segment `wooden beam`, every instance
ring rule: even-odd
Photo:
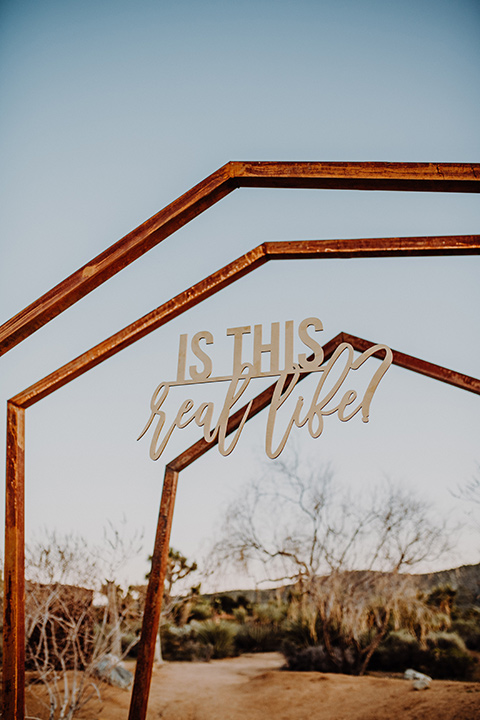
[[[236,162],[233,175],[243,187],[339,189],[358,190],[435,192],[479,192],[480,164],[464,163],[401,163],[379,162],[268,162]]]
[[[13,402],[23,408],[27,408],[58,389],[147,335],[199,303],[267,261],[263,246],[260,246],[201,281],[100,343],[12,398]]]
[[[229,162],[64,280],[2,325],[0,329],[0,355],[6,352],[176,231],[238,187],[299,188],[473,193],[480,192],[480,164],[438,163],[323,162],[239,162]]]
[[[25,711],[25,590],[24,567],[24,477],[25,411],[9,402],[7,406],[7,453],[6,476],[5,534],[3,633],[4,640],[3,649],[3,678],[4,716],[5,720],[23,720]]]
[[[403,353],[393,349],[393,359],[392,364],[453,386],[480,395],[480,379],[465,375],[458,372]],[[374,343],[346,333],[342,333],[342,341],[349,343],[359,352],[363,352],[371,347]]]
[[[5,353],[75,303],[158,244],[181,227],[235,189],[230,177],[230,169],[228,165],[221,168],[86,264],[2,325],[0,329],[0,355]]]
[[[311,240],[291,242],[268,242],[264,244],[268,259],[302,259],[315,258],[319,259],[399,257],[443,256],[480,254],[480,235],[469,235],[467,236],[443,236],[401,237],[370,239],[329,240]]]
[[[164,480],[151,568],[148,585],[142,624],[141,638],[139,643],[134,682],[128,720],[142,720],[146,717],[149,692],[153,667],[156,639],[158,633],[163,596],[164,583],[167,570],[171,530],[179,473],[167,466],[165,470]]]
[[[27,408],[145,336],[262,265],[271,260],[317,259],[386,257],[399,256],[459,255],[480,253],[480,236],[438,236],[434,237],[361,239],[345,240],[320,240],[289,242],[268,242],[255,248],[121,330],[15,396],[12,400],[19,407]]]

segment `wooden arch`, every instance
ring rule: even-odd
[[[3,679],[5,720],[24,720],[25,641],[24,612],[25,598],[24,575],[24,501],[25,409],[234,281],[271,259],[407,256],[480,254],[480,235],[431,237],[265,243],[208,277],[12,398],[7,403],[7,431]],[[237,187],[310,188],[442,192],[480,192],[480,164],[378,163],[323,163],[231,162],[224,166],[73,274],[0,327],[0,355],[6,352]],[[144,679],[148,673],[141,671],[137,675],[129,716],[130,720],[145,720],[147,693]],[[480,381],[424,362],[436,371],[438,378],[478,394]],[[162,514],[163,496],[160,516],[165,530],[172,524],[173,504],[169,504],[166,515]],[[170,463],[167,471],[178,473]],[[147,669],[143,660],[138,665]]]

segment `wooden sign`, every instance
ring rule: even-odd
[[[273,459],[280,455],[293,427],[306,427],[312,438],[317,438],[322,434],[325,416],[336,414],[341,421],[348,421],[361,411],[363,422],[368,422],[371,402],[380,381],[392,363],[393,355],[390,348],[381,344],[374,345],[355,359],[353,346],[346,342],[340,343],[328,361],[324,363],[324,353],[317,334],[323,330],[322,321],[314,316],[300,321],[297,329],[298,339],[311,354],[303,352],[294,357],[295,331],[294,322],[290,320],[284,323],[283,345],[280,349],[280,322],[271,323],[269,343],[265,343],[262,325],[253,325],[253,349],[250,361],[245,361],[244,336],[252,334],[252,326],[227,328],[226,335],[233,338],[232,357],[232,372],[228,375],[213,375],[213,362],[207,346],[215,345],[213,335],[208,331],[197,332],[189,341],[187,333],[180,336],[176,380],[162,381],[156,388],[150,401],[150,416],[138,439],[142,438],[153,425],[154,429],[150,446],[150,457],[155,461],[161,456],[175,430],[185,428],[192,422],[202,429],[205,441],[211,443],[216,440],[221,454],[227,456],[233,451],[238,442],[254,400],[248,403],[241,421],[232,439],[226,442],[227,425],[231,413],[253,379],[277,377],[266,424],[265,443],[266,454]],[[168,418],[163,407],[172,388],[203,383],[228,383],[222,408],[216,417],[214,401],[201,402],[197,407],[191,398],[182,401],[174,418]],[[384,358],[373,374],[365,391],[360,397],[355,389],[346,389],[347,378],[352,379],[351,373],[364,365],[370,357],[380,351],[384,351]],[[292,411],[286,412],[286,404],[301,376],[316,372],[320,376],[311,398],[298,397]],[[187,368],[188,346],[197,361]],[[281,437],[275,443],[274,432]],[[263,369],[266,359],[268,367]]]

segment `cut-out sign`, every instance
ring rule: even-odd
[[[160,382],[151,398],[149,418],[138,440],[154,425],[154,429],[150,447],[150,457],[155,461],[161,456],[175,429],[183,429],[193,422],[203,430],[205,442],[217,441],[220,453],[225,456],[231,453],[237,444],[253,403],[253,399],[247,404],[242,419],[231,440],[226,444],[227,426],[230,415],[252,380],[257,378],[278,377],[270,404],[266,428],[266,454],[272,459],[278,457],[286,443],[293,426],[306,427],[313,438],[319,437],[323,431],[324,417],[336,413],[341,421],[348,421],[361,411],[363,422],[368,422],[371,401],[380,381],[391,364],[393,357],[391,349],[383,344],[374,345],[355,359],[353,346],[345,342],[338,345],[326,363],[321,345],[316,338],[323,329],[322,322],[314,316],[303,320],[297,327],[298,338],[312,354],[301,353],[294,357],[295,334],[293,321],[286,321],[284,329],[284,369],[280,371],[280,322],[271,323],[270,343],[263,343],[262,325],[253,325],[253,342],[252,363],[244,360],[244,336],[252,333],[251,325],[226,329],[226,336],[233,336],[233,362],[231,375],[212,376],[213,361],[202,345],[207,346],[214,344],[213,335],[207,331],[199,331],[191,338],[190,349],[201,365],[190,365],[186,378],[188,343],[188,336],[184,334],[180,336],[176,381]],[[162,408],[172,387],[212,382],[229,382],[224,402],[215,423],[215,406],[213,402],[203,402],[196,407],[192,399],[183,400],[171,424],[167,423],[167,413]],[[385,355],[360,399],[354,388],[341,392],[350,371],[356,371],[373,355],[382,350]],[[287,407],[287,402],[301,376],[309,373],[319,373],[320,377],[309,402],[302,395],[298,397],[282,433],[279,417],[282,406]],[[262,370],[262,358],[269,355],[269,370]],[[274,446],[274,434],[281,435]]]

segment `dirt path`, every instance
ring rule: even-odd
[[[297,673],[280,671],[284,660],[278,653],[248,655],[205,663],[168,663],[153,673],[147,720],[288,720],[480,720],[480,683],[433,681],[431,688],[425,691],[413,691],[409,682],[400,678],[369,676],[361,678],[342,675],[327,675],[313,672]],[[105,686],[102,692],[102,703],[90,704],[82,717],[91,720],[127,720],[130,693]]]

